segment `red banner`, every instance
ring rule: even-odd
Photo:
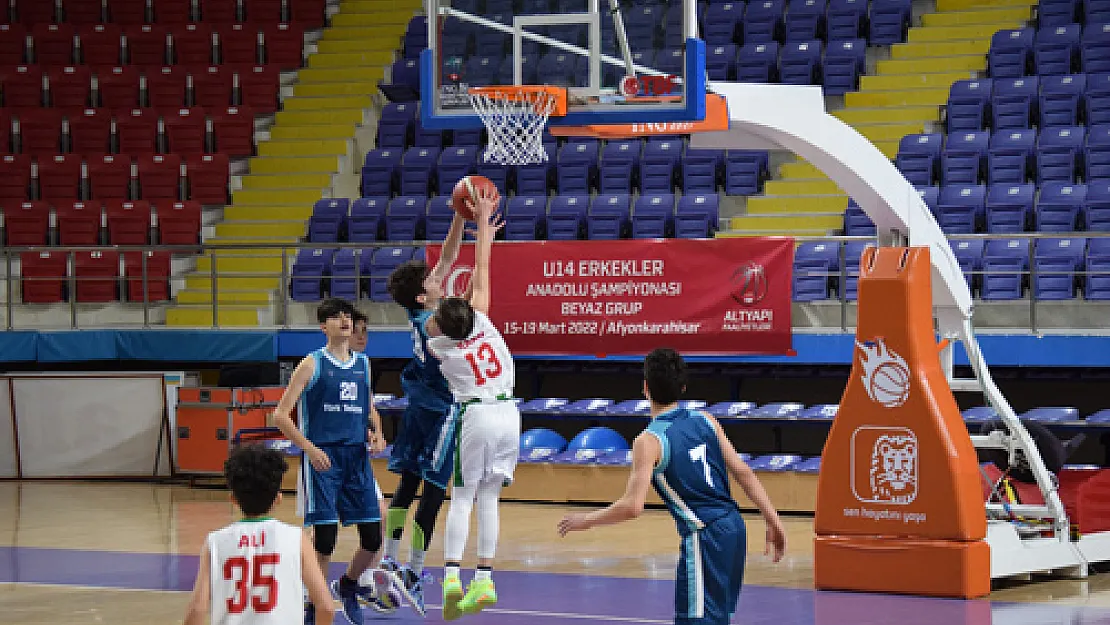
[[[491,255],[491,316],[516,354],[607,354],[640,355],[665,345],[686,354],[722,355],[791,354],[791,276],[795,244],[790,238],[722,238],[709,240],[670,239],[654,240],[496,242]],[[465,293],[473,266],[473,244],[464,246],[444,287],[449,296]],[[439,257],[440,245],[427,247],[428,264],[433,265]]]

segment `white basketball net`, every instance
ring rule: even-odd
[[[483,159],[488,163],[507,165],[523,165],[543,163],[549,159],[542,142],[542,135],[548,119],[556,104],[556,98],[549,93],[541,91],[531,92],[517,92],[469,93],[470,102],[482,120],[488,131],[489,142]]]

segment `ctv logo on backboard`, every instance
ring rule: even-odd
[[[621,92],[623,96],[630,97],[639,95],[646,96],[666,95],[673,92],[679,83],[676,75],[666,76],[626,76],[621,82]]]

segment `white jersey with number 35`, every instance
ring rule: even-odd
[[[457,403],[471,399],[494,400],[503,395],[512,395],[515,385],[515,369],[511,354],[503,337],[485,314],[475,311],[474,327],[468,338],[459,342],[442,335],[429,340],[429,347],[441,362],[440,368]]]
[[[210,557],[211,625],[298,625],[303,623],[303,603],[301,561],[301,529],[273,519],[236,522],[209,534],[207,539]]]

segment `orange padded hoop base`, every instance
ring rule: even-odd
[[[577,136],[610,139],[636,138],[645,136],[687,134],[705,132],[726,131],[729,127],[729,121],[727,103],[723,96],[715,94],[706,94],[706,117],[700,121],[686,121],[628,124],[589,125],[585,126],[549,126],[548,131],[554,136]]]
[[[494,100],[504,100],[516,102],[532,101],[538,104],[543,93],[554,100],[554,106],[548,117],[558,117],[565,116],[567,111],[567,90],[563,87],[544,85],[500,85],[492,86],[470,87],[469,93],[477,95],[484,95]]]

